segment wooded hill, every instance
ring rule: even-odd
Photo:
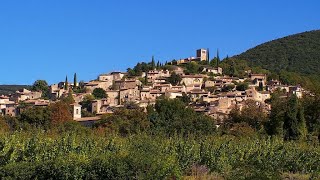
[[[31,88],[31,86],[25,85],[0,85],[0,95],[8,95],[13,93],[16,92],[16,91],[24,88],[29,89]]]
[[[249,62],[249,65],[256,66],[261,66],[262,68],[277,72],[284,70],[291,72],[295,72],[305,74],[316,74],[320,75],[320,30],[311,31],[292,35],[261,44],[239,55],[234,58],[246,60]]]

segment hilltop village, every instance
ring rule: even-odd
[[[278,80],[268,79],[266,74],[255,74],[250,70],[246,71],[246,75],[242,77],[228,76],[224,74],[223,68],[219,66],[219,59],[213,64],[208,63],[209,59],[209,51],[206,49],[200,49],[196,51],[196,56],[172,61],[164,64],[157,63],[152,59],[151,63],[143,63],[149,67],[145,69],[142,64],[138,63],[134,70],[129,68],[127,72],[112,72],[105,74],[101,74],[94,80],[87,82],[77,82],[77,78],[75,73],[73,84],[67,80],[48,86],[47,92],[23,89],[7,96],[3,95],[0,96],[0,113],[4,115],[17,116],[22,112],[24,108],[32,106],[45,106],[58,101],[62,98],[68,97],[74,99],[70,105],[73,111],[73,120],[82,122],[99,120],[102,115],[114,112],[115,109],[123,107],[129,108],[136,107],[141,107],[145,109],[150,105],[154,105],[157,99],[162,98],[170,98],[168,99],[180,98],[197,112],[206,114],[216,119],[217,124],[223,123],[223,120],[227,118],[232,109],[238,108],[240,112],[248,100],[252,102],[257,106],[263,109],[266,113],[270,112],[271,107],[268,101],[274,91],[278,90],[282,91],[285,95],[296,94],[298,98],[302,97],[304,91],[299,85],[295,86],[291,86],[283,84]],[[197,72],[191,72],[185,67],[197,65]]]

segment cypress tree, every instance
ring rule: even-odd
[[[209,48],[207,48],[207,64],[211,63],[210,62],[210,59]]]
[[[67,75],[65,79],[64,89],[67,90],[68,88],[68,82]]]
[[[299,108],[299,102],[297,96],[294,94],[290,96],[287,105],[287,109],[285,115],[283,129],[284,127],[284,136],[285,140],[296,140],[305,138],[306,134],[306,130],[305,121],[303,115],[303,110],[300,106]]]
[[[151,67],[153,71],[155,68],[155,63],[154,56],[152,56]]]
[[[157,69],[161,68],[160,67],[160,62],[158,60],[157,65]]]
[[[148,75],[147,77],[148,73],[147,71],[145,75],[145,80],[144,84],[147,85],[148,83]]]
[[[305,118],[304,113],[304,109],[300,102],[299,104],[298,115],[297,114],[298,123],[298,127],[299,139],[301,140],[305,140],[308,132]]]
[[[217,67],[219,67],[220,58],[219,55],[219,49],[217,49]]]
[[[74,88],[78,87],[77,86],[77,75],[78,74],[74,73]]]

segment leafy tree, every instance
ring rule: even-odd
[[[283,137],[284,132],[283,129],[284,119],[286,111],[286,108],[287,104],[286,99],[280,97],[282,94],[283,93],[279,90],[278,90],[272,94],[271,95],[271,111],[270,113],[268,122],[266,124],[266,130],[269,135],[274,135],[278,136]]]
[[[86,94],[83,98],[83,99],[80,104],[81,104],[82,108],[82,109],[86,109],[87,111],[91,111],[92,109],[91,105],[93,100],[95,99],[93,95],[91,94]]]
[[[199,67],[198,63],[191,61],[193,62],[188,63],[185,67],[186,69],[184,70],[186,74],[197,74],[200,70],[200,65]]]
[[[10,130],[10,126],[9,125],[6,121],[4,117],[0,115],[0,133],[7,132]]]
[[[234,123],[246,123],[252,128],[258,131],[259,131],[264,128],[263,127],[263,126],[268,119],[266,113],[264,112],[262,107],[258,106],[257,105],[255,101],[251,100],[247,100],[245,103],[245,105],[240,112],[239,108],[238,110],[237,108],[233,109],[231,113],[230,112],[229,122]]]
[[[62,101],[61,101],[54,103],[50,104],[49,108],[50,112],[50,119],[53,125],[54,124],[58,124],[63,123],[69,121],[71,121],[73,119],[71,111],[73,111],[72,110],[69,104]]]
[[[140,109],[122,109],[116,110],[113,115],[109,116],[108,115],[104,116],[100,122],[95,125],[97,127],[104,128],[108,131],[111,132],[115,132],[120,134],[124,136],[132,134],[135,134],[146,131],[150,128],[150,123],[147,119],[147,115]]]
[[[215,132],[215,124],[214,120],[207,116],[202,114],[197,114],[192,108],[186,107],[185,103],[177,99],[162,99],[157,101],[155,106],[156,114],[152,115],[153,119],[152,121],[154,127],[158,130],[163,131],[169,134],[180,133],[185,135],[190,133],[197,134],[211,134]]]
[[[261,82],[259,82],[258,91],[263,91],[264,87],[263,88],[263,83]]]
[[[183,102],[184,102],[186,106],[189,105],[189,104],[191,101],[189,96],[185,93],[184,94],[183,92],[182,97],[176,97],[179,99]]]
[[[47,98],[49,93],[49,89],[48,84],[45,80],[36,80],[33,84],[31,88],[32,91],[37,91],[42,92],[42,97],[43,97]]]
[[[182,79],[180,75],[175,73],[176,72],[172,72],[170,77],[168,78],[168,82],[172,84],[172,85],[176,85],[180,84],[180,83]]]
[[[233,84],[226,84],[228,85],[224,85],[222,89],[223,92],[227,92],[232,91],[235,87],[235,85]]]
[[[248,89],[249,85],[248,83],[244,82],[242,83],[238,83],[236,87],[236,90],[240,91],[244,91]]]
[[[92,95],[97,99],[107,98],[107,95],[105,90],[101,88],[96,88],[95,90],[94,88]]]
[[[31,108],[27,108],[21,112],[19,119],[20,122],[27,123],[33,125],[37,127],[41,127],[45,129],[49,129],[51,125],[50,116],[50,112],[49,108],[45,107],[29,107]]]
[[[217,89],[217,87],[215,86],[211,87],[204,88],[207,89],[205,90],[211,93],[215,93],[215,92]]]
[[[318,136],[319,142],[320,140],[320,99],[319,95],[312,96],[306,95],[303,99],[303,106],[305,111],[304,112],[305,117],[308,131],[312,134],[310,135]]]
[[[303,108],[300,106],[299,101],[296,95],[294,94],[289,97],[287,107],[284,118],[284,126],[283,124],[284,130],[284,139],[287,140],[292,140],[305,139],[306,137],[306,124],[303,113]]]
[[[64,102],[67,104],[73,104],[75,101],[73,97],[73,93],[71,89],[69,89],[68,95],[60,100]]]

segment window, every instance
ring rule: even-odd
[[[79,114],[79,109],[76,109],[76,114]]]

